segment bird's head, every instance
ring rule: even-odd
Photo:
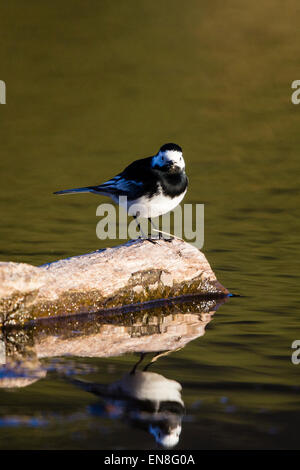
[[[154,436],[157,443],[163,447],[171,449],[173,447],[178,444],[181,431],[181,425],[179,424],[176,426],[169,427],[167,430],[165,422],[163,426],[161,423],[156,425],[150,425],[149,428],[150,433]]]
[[[152,168],[158,169],[162,171],[173,173],[185,170],[185,164],[183,156],[181,147],[176,144],[172,143],[167,143],[162,146],[159,151],[156,155],[152,157]]]

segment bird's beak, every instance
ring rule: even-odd
[[[180,171],[180,167],[176,164],[172,162],[170,162],[167,167],[167,169],[170,173],[174,173]]]

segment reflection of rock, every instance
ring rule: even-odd
[[[137,364],[131,372],[124,375],[120,380],[108,385],[89,383],[78,380],[71,380],[71,382],[87,391],[95,394],[101,397],[103,401],[99,404],[93,405],[90,409],[91,413],[111,418],[118,418],[128,422],[134,426],[146,430],[153,435],[157,443],[166,448],[174,447],[178,443],[181,430],[181,424],[184,411],[184,404],[181,397],[181,385],[177,382],[154,372],[142,371],[136,369]]]
[[[99,315],[91,317],[89,321],[79,322],[74,319],[62,323],[58,329],[52,324],[37,326],[34,331],[35,339],[35,350],[38,358],[68,355],[95,357],[107,357],[136,352],[155,352],[165,350],[174,350],[183,346],[195,338],[204,335],[206,325],[210,322],[216,308],[216,302],[211,301],[198,304],[189,303],[181,304],[176,304],[164,309],[160,308],[129,314],[127,318],[104,317]],[[202,310],[206,307],[207,312]],[[200,311],[196,312],[199,307]]]
[[[2,339],[0,334],[0,364],[5,364],[6,360],[6,347],[5,342],[3,337]]]
[[[32,335],[24,330],[20,330],[15,332],[4,331],[0,332],[0,349],[1,353],[0,358],[0,388],[15,388],[24,387],[29,385],[46,376],[46,370],[43,369],[32,346]]]
[[[32,384],[37,381],[46,376],[47,371],[38,364],[25,366],[24,364],[12,364],[0,368],[0,388],[18,388],[25,387]]]
[[[159,307],[130,312],[126,315],[111,311],[111,315],[94,314],[41,321],[36,324],[22,328],[7,327],[0,331],[0,363],[4,364],[0,369],[0,386],[8,385],[6,378],[10,377],[10,386],[24,386],[45,375],[40,366],[39,359],[69,355],[85,357],[109,357],[122,355],[128,353],[139,353],[169,351],[173,351],[183,347],[190,341],[204,334],[206,325],[210,322],[215,311],[224,300],[220,300],[219,304],[213,300],[205,301],[193,298],[185,302],[174,301],[170,304]],[[28,372],[28,383],[24,379]],[[17,375],[13,375],[14,369]]]
[[[19,324],[31,318],[52,317],[115,307],[120,307],[134,303],[195,293],[212,296],[225,296],[229,292],[218,282],[205,256],[193,246],[177,239],[168,243],[162,240],[154,244],[144,240],[131,241],[121,246],[63,260],[39,267],[35,267],[21,263],[0,263],[0,321],[12,324]]]
[[[183,346],[190,341],[204,334],[206,325],[211,319],[211,314],[204,317],[204,318],[196,314],[174,314],[159,320],[155,317],[150,319],[146,325],[142,320],[129,327],[121,325],[114,325],[104,324],[99,327],[99,331],[87,336],[76,333],[71,337],[65,338],[64,336],[48,335],[44,337],[37,338],[35,346],[38,357],[47,357],[60,356],[68,354],[77,356],[100,357],[116,356],[127,353],[138,352],[153,352],[168,349],[175,349]]]

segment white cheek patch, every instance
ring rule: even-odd
[[[154,157],[153,158],[152,166],[158,166],[162,167],[167,164],[165,163],[172,162],[180,168],[183,169],[185,168],[185,163],[181,152],[173,150],[167,150],[169,151],[161,152],[161,151]]]
[[[174,162],[178,167],[183,168],[184,168],[185,164],[183,157],[181,152],[175,151],[166,151],[165,153],[167,160]]]

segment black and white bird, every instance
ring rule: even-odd
[[[142,361],[146,354],[141,354],[141,358],[135,365],[131,372],[124,374],[122,378],[110,384],[103,384],[87,382],[68,377],[68,381],[88,392],[95,394],[101,398],[101,403],[95,403],[88,408],[93,415],[99,415],[106,418],[121,419],[132,426],[146,431],[150,433],[158,444],[165,448],[171,448],[178,444],[182,428],[182,422],[185,411],[185,406],[181,396],[182,386],[177,381],[167,378],[160,374],[153,372],[149,372],[147,369],[153,362],[146,365],[143,370],[137,370],[137,367]],[[161,355],[157,353],[157,358]]]
[[[188,184],[188,179],[185,172],[185,164],[181,147],[173,143],[167,143],[161,147],[156,155],[134,161],[120,173],[111,179],[99,185],[65,190],[55,192],[54,194],[65,194],[89,192],[110,197],[115,203],[119,204],[125,208],[130,216],[146,218],[152,223],[151,218],[157,217],[166,213],[174,209],[183,199],[186,193]]]

